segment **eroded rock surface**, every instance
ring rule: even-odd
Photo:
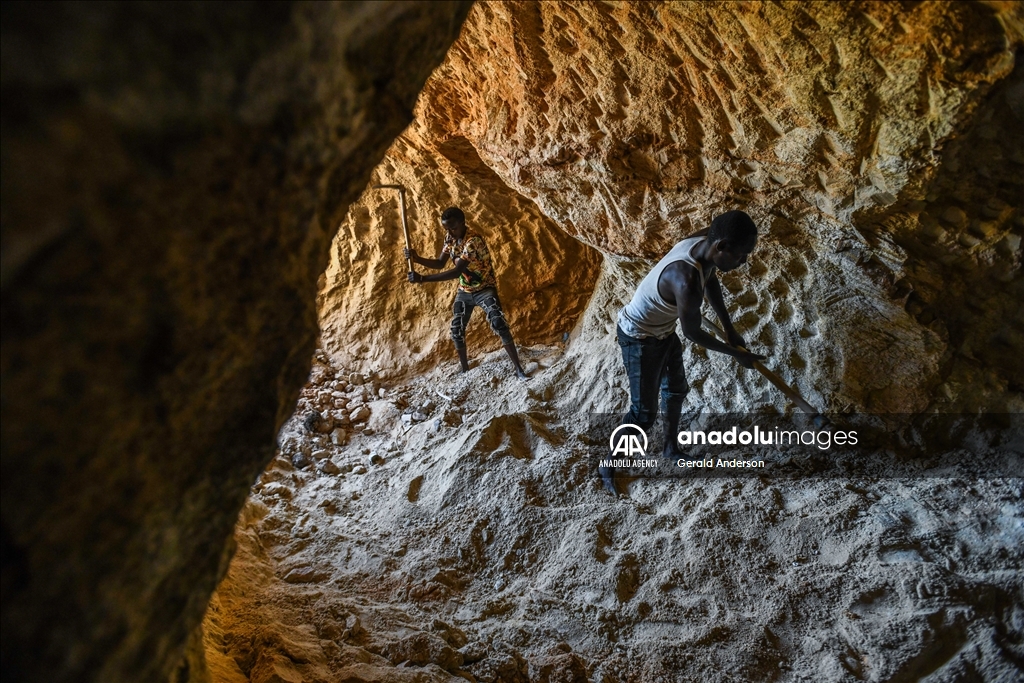
[[[5,681],[147,681],[167,679],[231,555],[230,535],[250,485],[272,456],[275,432],[293,409],[314,348],[316,283],[338,224],[396,134],[409,123],[416,95],[457,32],[468,3],[221,4],[3,4],[2,272],[2,431],[3,601],[2,664]]]
[[[499,247],[499,271],[526,340],[551,341],[593,288],[597,257],[557,235],[556,228],[607,255],[600,269],[620,298],[628,296],[649,260],[726,209],[744,207],[762,229],[761,244],[745,273],[724,278],[741,331],[764,346],[821,409],[910,413],[941,399],[953,410],[976,404],[1005,410],[1006,389],[1024,382],[1020,326],[1005,325],[1020,288],[1020,86],[1013,50],[1021,41],[1019,4],[928,3],[915,5],[830,3],[635,4],[497,3],[477,4],[445,62],[428,81],[417,105],[416,121],[390,151],[374,178],[413,186],[421,241],[437,250],[436,212],[446,204],[462,202]],[[415,368],[449,351],[444,328],[448,302],[438,286],[390,288],[390,272],[402,271],[396,200],[368,190],[341,229],[319,301],[326,347],[339,362]],[[769,401],[767,385],[750,376],[732,409]],[[587,311],[608,327],[619,302],[594,300]],[[493,343],[486,331],[476,341]]]
[[[613,501],[601,491],[587,462],[587,413],[622,411],[628,396],[615,335],[615,316],[655,257],[726,209],[745,208],[763,231],[747,269],[722,278],[736,325],[812,403],[828,411],[1021,411],[1020,247],[1024,165],[1020,6],[1009,3],[485,3],[476,4],[449,55],[423,88],[413,125],[394,143],[373,179],[412,186],[415,246],[440,243],[432,220],[446,204],[461,204],[497,245],[507,303],[524,307],[544,282],[558,282],[549,304],[520,314],[535,371],[528,385],[515,384],[502,353],[489,353],[466,375],[458,375],[446,335],[448,290],[407,287],[390,274],[402,270],[397,202],[369,188],[343,222],[319,296],[324,348],[296,414],[281,433],[279,456],[257,484],[236,535],[241,550],[205,623],[207,652],[257,680],[247,653],[274,635],[277,621],[318,633],[320,652],[294,674],[308,681],[363,661],[365,680],[403,680],[411,667],[427,680],[455,680],[453,672],[482,681],[898,680],[1012,677],[1019,648],[1021,491],[1015,481],[950,479],[780,482],[764,479],[632,482],[628,500]],[[793,409],[764,379],[687,343],[688,410],[784,412]],[[560,341],[566,302],[588,301],[568,340]],[[341,428],[340,440],[303,426],[313,411]],[[554,258],[535,259],[533,244],[551,243]],[[480,322],[477,357],[490,334]]]

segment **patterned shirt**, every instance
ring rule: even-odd
[[[496,288],[496,281],[491,257],[487,246],[482,237],[467,230],[462,239],[457,241],[449,235],[446,236],[442,250],[442,256],[447,253],[453,260],[458,259],[467,263],[465,274],[460,275],[458,289],[465,292],[476,292],[489,288]]]

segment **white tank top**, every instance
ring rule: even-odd
[[[705,273],[701,265],[691,253],[694,248],[705,239],[704,235],[685,239],[678,243],[663,257],[640,283],[631,301],[618,314],[618,325],[623,332],[632,337],[641,339],[648,337],[663,339],[675,332],[675,325],[678,318],[677,307],[665,301],[658,291],[658,281],[665,268],[675,262],[683,261],[695,267],[701,275],[702,291],[708,278],[714,270],[714,265]]]

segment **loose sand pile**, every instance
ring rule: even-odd
[[[376,379],[353,386],[350,375],[318,363],[304,395],[310,403],[338,383],[352,406],[367,398],[371,414],[340,448],[305,429],[310,407],[302,406],[280,435],[284,449],[254,488],[237,530],[238,552],[204,623],[208,665],[251,681],[445,681],[469,674],[477,681],[869,680],[1013,680],[1022,655],[1024,511],[1021,480],[818,480],[778,482],[762,478],[683,481],[637,480],[620,501],[603,492],[587,462],[586,419],[566,377],[579,371],[579,354],[566,354],[560,345],[523,349],[534,377],[519,383],[501,352],[488,355],[463,376],[454,360],[411,380]],[[588,362],[614,366],[615,356],[591,345]],[[603,410],[621,408],[621,370]],[[711,384],[690,403],[724,404]]]

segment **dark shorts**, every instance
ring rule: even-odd
[[[476,292],[466,292],[459,290],[453,303],[453,315],[451,323],[451,337],[457,349],[465,349],[465,331],[474,308],[478,306],[482,308],[493,331],[502,341],[503,345],[508,345],[513,343],[512,335],[504,316],[496,289],[489,288]]]

